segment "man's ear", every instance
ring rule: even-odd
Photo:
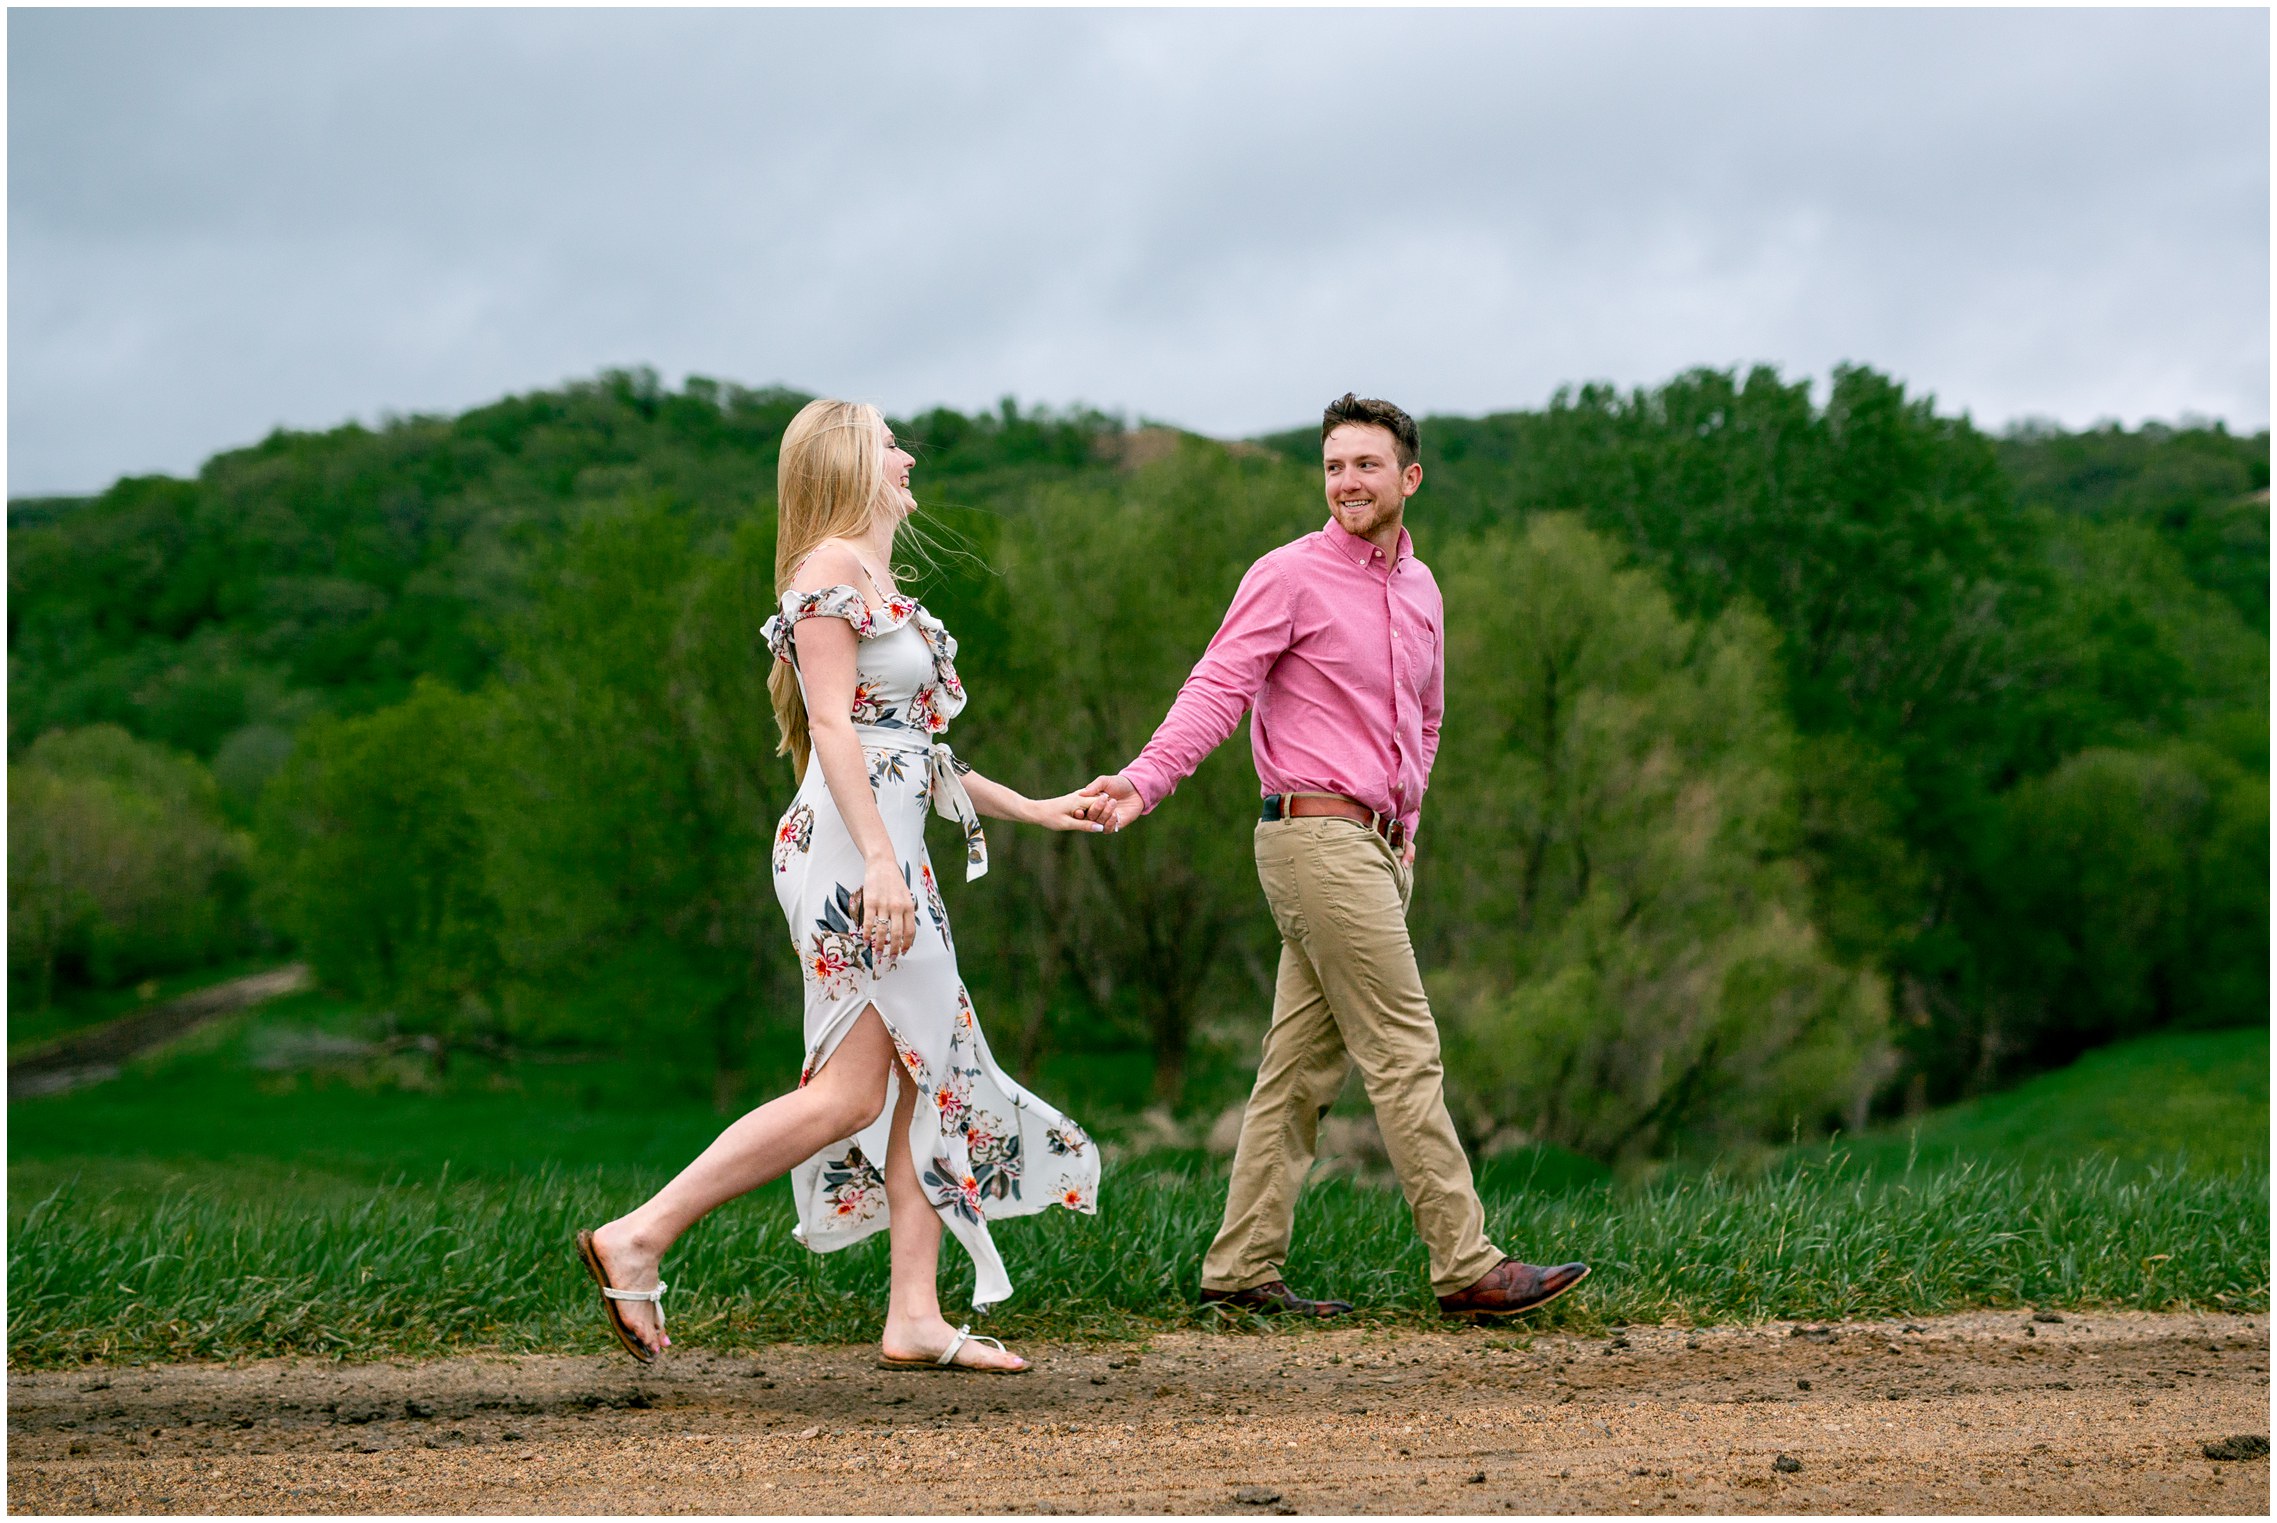
[[[1422,479],[1422,467],[1418,461],[1407,466],[1402,473],[1404,495],[1412,495],[1420,486]]]

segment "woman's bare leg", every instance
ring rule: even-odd
[[[804,1086],[756,1108],[726,1128],[710,1146],[646,1203],[595,1231],[595,1248],[613,1287],[636,1290],[656,1285],[660,1260],[682,1233],[720,1204],[769,1183],[832,1142],[853,1134],[874,1119],[884,1102],[887,1075],[895,1059],[893,1043],[874,1007],[866,1008],[820,1070]],[[637,1337],[654,1348],[668,1345],[651,1304],[622,1301],[617,1307]]]
[[[922,1190],[909,1142],[909,1127],[916,1100],[916,1086],[900,1073],[884,1175],[888,1201],[891,1266],[889,1309],[880,1349],[888,1358],[936,1358],[955,1339],[955,1330],[942,1315],[938,1300],[937,1271],[943,1229],[940,1217]],[[956,1354],[957,1364],[1018,1369],[1026,1361],[969,1340]]]

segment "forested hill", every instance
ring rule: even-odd
[[[194,479],[128,478],[94,499],[18,499],[10,503],[10,755],[48,729],[103,721],[213,760],[240,786],[275,757],[279,735],[319,708],[353,712],[399,698],[420,673],[469,686],[496,660],[496,617],[515,601],[529,552],[554,541],[583,505],[648,494],[711,527],[725,527],[771,500],[779,434],[805,397],[694,380],[675,393],[644,373],[611,373],[594,382],[505,400],[461,415],[310,433],[280,431],[255,447],[217,455]],[[1842,421],[1810,409],[1807,383],[1701,374],[1627,399],[1593,387],[1539,412],[1427,420],[1428,489],[1411,510],[1417,529],[1468,528],[1537,509],[1580,508],[1664,561],[1688,551],[1669,524],[1658,544],[1635,515],[1649,473],[1680,472],[1687,493],[1748,492],[1840,431]],[[2100,524],[2145,524],[2173,549],[2192,581],[2227,598],[2256,630],[2268,630],[2268,436],[2149,425],[2139,431],[2018,432],[1973,453],[1985,517],[2008,517],[2012,505]],[[898,425],[919,447],[927,503],[999,507],[1033,481],[1104,468],[1131,455],[1122,421],[1093,413],[1021,413],[968,416],[943,409]],[[1318,447],[1309,426],[1264,441],[1303,464]],[[958,526],[987,536],[985,517]]]
[[[1788,1130],[1996,1083],[2146,1027],[2262,1021],[2267,1013],[2268,439],[2204,427],[1984,434],[1867,369],[1819,383],[1702,370],[1639,393],[1584,387],[1535,412],[1424,422],[1426,483],[1409,517],[1450,594],[1448,749],[1434,778],[1416,920],[1471,1128],[1510,1127],[1609,1156]],[[446,417],[276,436],[211,460],[194,480],[125,479],[97,498],[10,505],[11,984],[20,996],[132,979],[267,940],[311,954],[328,981],[459,1040],[589,1041],[698,1023],[718,1073],[740,1072],[768,1010],[795,1001],[767,886],[768,823],[787,796],[750,655],[769,602],[774,454],[799,395],[619,373]],[[1230,447],[1091,413],[1019,412],[896,419],[918,451],[917,495],[952,543],[924,593],[966,641],[960,752],[1030,788],[1074,786],[1142,742],[1256,552],[1321,520],[1313,428]],[[1230,746],[1129,840],[1084,851],[1011,833],[987,892],[958,900],[960,931],[1003,953],[971,974],[1017,1054],[1124,1042],[1146,1052],[1159,1099],[1239,1055],[1217,1036],[1254,1015],[1271,952],[1246,870],[1247,759]]]
[[[450,418],[410,418],[373,431],[354,424],[322,433],[278,432],[256,446],[215,456],[194,479],[128,478],[96,498],[10,504],[10,755],[48,729],[106,721],[214,761],[227,788],[250,789],[279,756],[281,739],[314,711],[360,712],[401,698],[420,674],[469,687],[495,663],[499,617],[522,598],[528,563],[589,505],[645,496],[722,532],[772,500],[779,436],[806,397],[692,381],[674,393],[646,373],[610,373],[593,382],[509,399]],[[1009,408],[1000,416],[937,412],[904,425],[923,442],[929,498],[990,500],[1008,478],[1035,479],[1091,466],[1117,432],[1110,419],[1019,415]]]

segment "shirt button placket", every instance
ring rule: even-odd
[[[1405,767],[1401,741],[1403,736],[1407,666],[1404,636],[1398,622],[1396,602],[1388,574],[1384,586],[1385,610],[1392,675],[1392,720],[1389,776],[1385,780],[1385,793],[1395,815],[1400,813],[1400,780]]]

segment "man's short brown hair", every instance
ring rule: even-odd
[[[1403,470],[1417,462],[1420,450],[1419,428],[1408,413],[1394,404],[1380,399],[1362,399],[1348,392],[1325,408],[1321,436],[1323,444],[1337,427],[1348,425],[1378,426],[1390,432],[1395,441],[1398,467]]]

